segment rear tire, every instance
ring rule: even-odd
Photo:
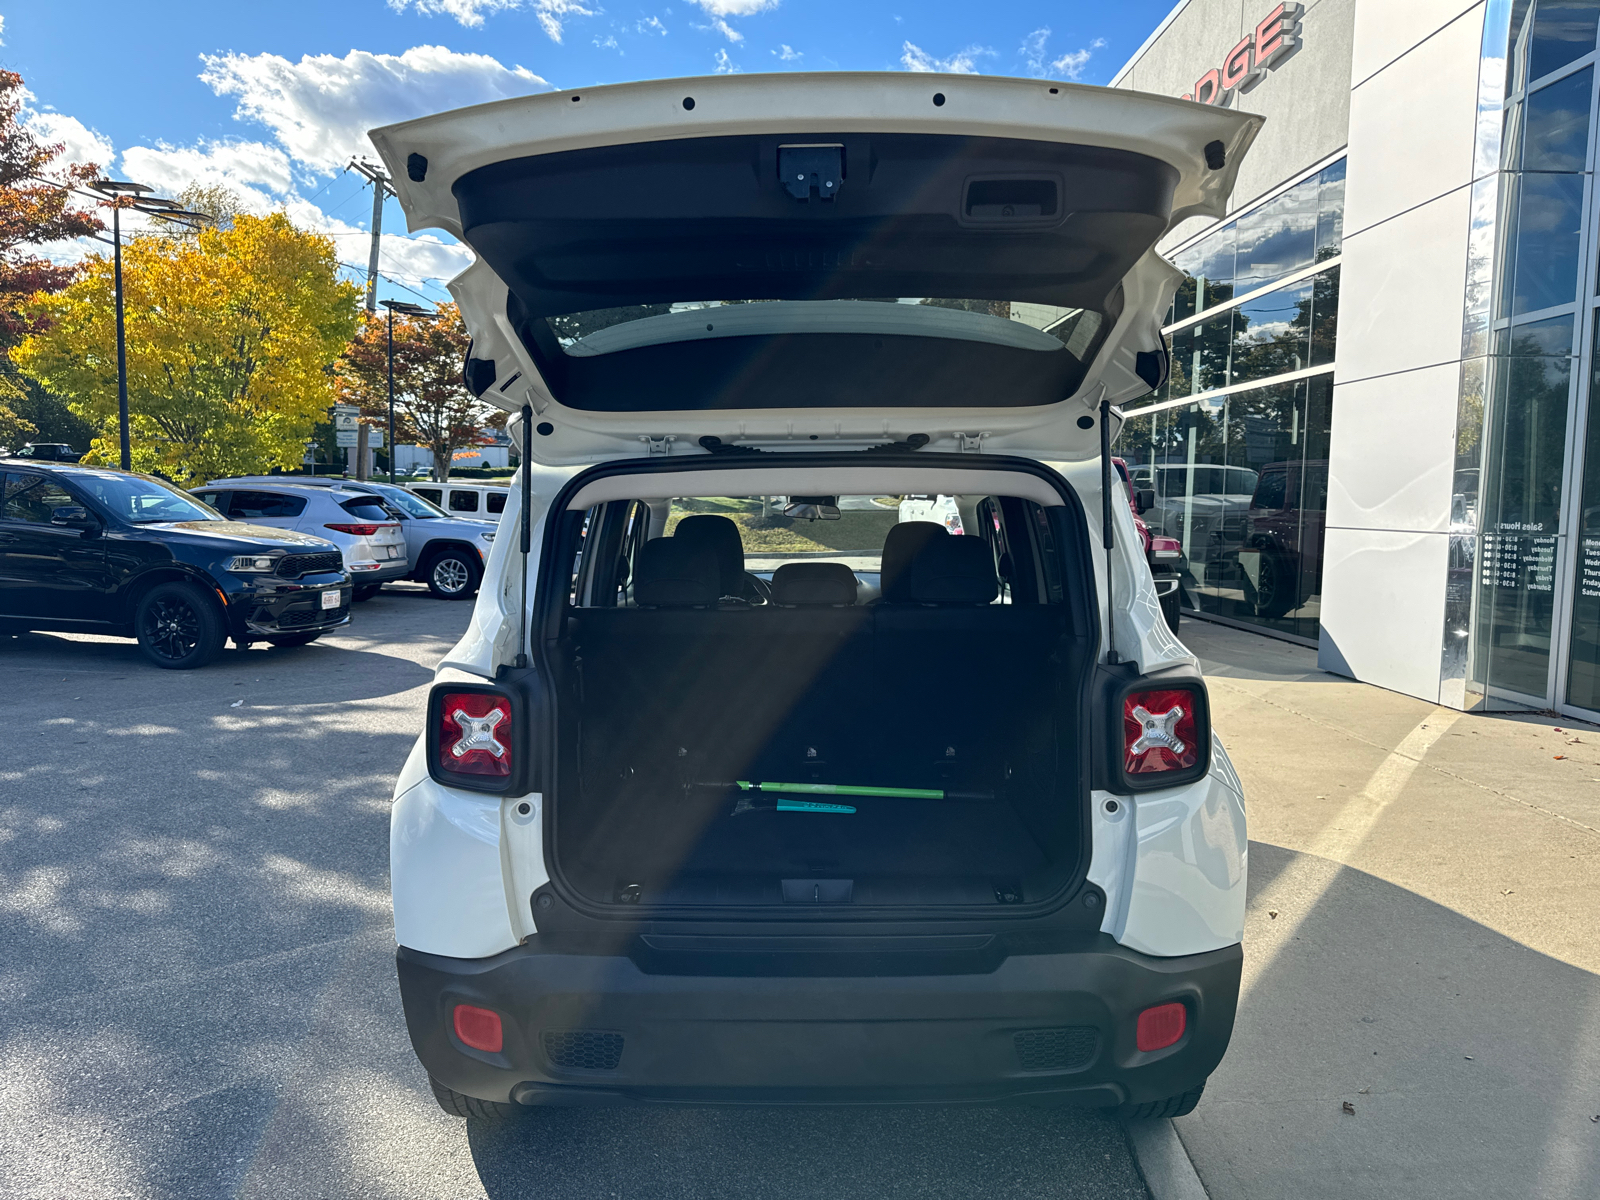
[[[265,639],[274,646],[288,648],[305,646],[317,640],[321,635],[321,631],[309,633],[275,635]]]
[[[1116,1110],[1117,1115],[1124,1119],[1155,1119],[1180,1117],[1191,1113],[1201,1099],[1205,1086],[1203,1082],[1195,1087],[1179,1095],[1162,1100],[1140,1104],[1125,1104]]]
[[[170,582],[156,585],[140,599],[135,611],[134,630],[140,649],[151,663],[164,669],[187,670],[201,667],[212,661],[222,650],[226,637],[224,620],[216,604],[206,592],[196,585],[188,582]]]
[[[433,595],[441,599],[454,600],[470,598],[477,590],[481,580],[482,568],[469,551],[458,549],[447,549],[430,561],[426,574],[426,581]]]
[[[456,1092],[441,1083],[430,1075],[429,1080],[434,1096],[442,1109],[449,1115],[498,1123],[502,1123],[518,1119],[525,1115],[525,1110],[518,1104],[487,1101]]]
[[[364,602],[376,596],[382,590],[382,583],[370,584],[358,585],[353,588],[352,598],[353,602]]]

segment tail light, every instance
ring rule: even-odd
[[[361,523],[363,524],[326,524],[325,528],[350,535],[366,537],[374,536],[382,528],[388,527],[383,525]]]
[[[1163,1049],[1177,1043],[1185,1034],[1187,1022],[1187,1011],[1184,1003],[1174,1002],[1151,1007],[1141,1012],[1137,1018],[1136,1035],[1137,1048],[1143,1053]],[[498,1018],[496,1018],[496,1030],[498,1033]]]
[[[1209,768],[1210,733],[1209,710],[1203,685],[1190,681],[1161,688],[1150,687],[1148,681],[1138,681],[1121,693],[1120,711],[1121,732],[1119,750],[1121,782],[1126,790],[1135,791],[1178,786],[1201,778]]]
[[[467,1004],[459,1004],[454,1007],[453,1024],[455,1033],[462,1043],[474,1049],[489,1053],[501,1053],[504,1042],[501,1017],[494,1011]]]
[[[429,704],[427,751],[431,776],[448,786],[498,793],[508,792],[522,779],[518,761],[525,751],[523,714],[519,710],[515,690],[468,684],[441,684],[434,688]]]

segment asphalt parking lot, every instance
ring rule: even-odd
[[[471,606],[433,601],[419,585],[399,585],[360,607],[350,629],[305,648],[230,651],[204,671],[167,673],[145,665],[132,641],[52,635],[0,636],[0,947],[0,1194],[9,1197],[608,1197],[1023,1197],[1142,1198],[1147,1195],[1119,1125],[1094,1112],[1027,1109],[586,1109],[546,1111],[509,1130],[465,1123],[439,1112],[407,1040],[394,980],[387,863],[388,810],[393,779],[416,735],[433,666],[466,626]]]

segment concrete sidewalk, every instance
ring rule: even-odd
[[[1594,1197],[1600,1193],[1600,958],[1600,729],[1562,719],[1466,715],[1317,671],[1314,651],[1192,620],[1181,631],[1208,671],[1214,722],[1246,786],[1251,837],[1244,991],[1232,1048],[1196,1112],[1175,1124],[1213,1200],[1392,1197]]]

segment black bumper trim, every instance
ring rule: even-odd
[[[1242,965],[1241,946],[1171,960],[1140,955],[1101,935],[1086,948],[1056,953],[1011,955],[984,974],[784,976],[648,974],[628,956],[553,952],[537,939],[491,959],[459,960],[398,948],[397,967],[408,1027],[416,1053],[429,1074],[454,1091],[486,1100],[539,1104],[646,1102],[704,1104],[992,1103],[1008,1101],[1102,1105],[1149,1102],[1180,1094],[1202,1082],[1218,1065],[1231,1037]],[[1085,1063],[1061,1070],[1024,1069],[1013,1041],[1018,1032],[1066,1027],[1098,1031],[1097,1049]],[[543,1034],[550,1030],[603,1030],[622,1035],[624,1047],[614,1070],[577,1070],[557,1068],[543,1052]],[[1138,1012],[1173,1000],[1189,1007],[1188,1031],[1176,1045],[1160,1051],[1140,1053],[1133,1038]],[[476,1004],[502,1014],[505,1044],[497,1055],[471,1049],[456,1040],[450,1017],[456,1003]]]

